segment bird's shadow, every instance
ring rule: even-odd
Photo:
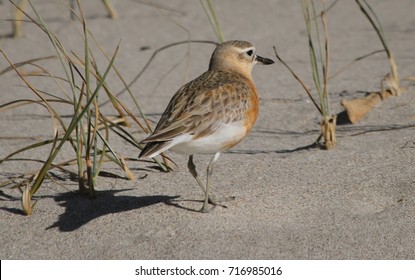
[[[117,193],[128,190],[111,190],[109,191],[101,191],[93,198],[85,197],[73,192],[69,192],[61,194],[55,197],[55,201],[59,203],[59,205],[65,208],[65,212],[59,216],[57,221],[46,229],[58,228],[61,232],[69,232],[74,231],[93,220],[102,216],[109,214],[124,212],[138,209],[160,203],[166,203],[171,200],[176,198],[179,196],[165,196],[161,195],[149,196],[144,196],[138,197],[134,196],[116,195]]]
[[[231,150],[226,152],[226,153],[233,154],[288,154],[297,152],[302,151],[316,149],[322,149],[323,146],[315,142],[313,143],[291,149],[275,150]]]

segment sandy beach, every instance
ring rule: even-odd
[[[259,55],[276,60],[272,66],[255,66],[253,75],[260,97],[260,114],[252,133],[244,141],[221,156],[216,163],[211,191],[218,196],[235,196],[235,199],[207,214],[197,212],[202,205],[203,194],[187,169],[187,157],[169,153],[177,166],[173,172],[160,172],[153,163],[141,161],[130,162],[129,166],[138,180],[127,180],[117,166],[109,164],[102,169],[120,177],[100,176],[97,183],[97,198],[91,199],[74,194],[78,187],[76,179],[57,171],[52,171],[54,180],[46,180],[36,194],[37,203],[31,216],[22,215],[20,190],[0,187],[0,259],[415,259],[415,81],[402,80],[402,86],[407,89],[402,95],[384,100],[356,124],[340,123],[337,127],[337,146],[331,150],[307,148],[320,134],[320,115],[298,83],[275,57],[273,47],[277,48],[280,56],[312,87],[306,30],[300,4],[296,1],[244,1],[214,1],[218,18],[226,40],[245,40],[254,43]],[[129,0],[112,1],[120,17],[115,20],[108,18],[104,7],[99,0],[82,1],[88,27],[106,52],[111,56],[120,41],[120,47],[115,64],[127,82],[133,80],[156,50],[168,44],[184,40],[217,40],[199,1],[184,0],[140,2]],[[131,90],[150,120],[157,121],[172,96],[180,86],[206,71],[214,46],[209,44],[184,44],[161,51],[139,79],[131,86]],[[356,58],[383,48],[376,33],[353,1],[340,1],[328,11],[331,54],[331,72],[335,72]],[[400,78],[415,76],[415,2],[411,0],[387,1],[370,1],[382,24],[389,46],[394,51]],[[42,106],[30,105],[0,113],[0,158],[34,142],[53,137],[53,126],[48,113]],[[381,81],[391,68],[385,53],[379,53],[354,64],[329,82],[329,90],[334,114],[342,112],[341,100],[362,97],[369,92],[380,90]],[[24,22],[22,38],[10,38],[11,23],[3,20],[12,18],[11,7],[6,0],[0,7],[0,48],[14,63],[55,54],[48,37],[32,24]],[[41,0],[33,1],[49,27],[61,40],[67,50],[83,54],[83,43],[79,35],[79,24],[72,23],[68,10],[62,5]],[[0,164],[0,182],[40,167],[40,163],[26,159],[46,159],[49,151],[48,146],[20,154]],[[35,98],[14,72],[10,71],[0,76],[0,105],[18,99]],[[114,137],[111,143],[126,156],[137,157],[140,151],[125,141]],[[60,94],[54,82],[47,78],[32,77],[31,81],[41,90]],[[194,159],[203,178],[210,155],[197,155]],[[62,73],[58,59],[38,62],[53,73]],[[113,71],[106,81],[116,93],[124,87]],[[67,146],[55,161],[73,158],[73,151]],[[135,125],[128,130],[140,140],[147,136]],[[101,69],[105,69],[108,61],[97,51],[96,60]],[[124,93],[119,98],[136,113],[128,95]],[[0,72],[9,66],[4,58],[0,56]],[[70,115],[70,110],[62,105],[63,115]],[[112,115],[114,110],[107,106],[103,110]],[[27,71],[35,69],[25,65]]]

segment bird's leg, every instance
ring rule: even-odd
[[[196,167],[193,161],[193,155],[190,155],[189,157],[188,164],[188,168],[193,177],[195,178],[201,188],[204,194],[206,192],[205,187],[202,182],[196,170]]]
[[[188,167],[189,171],[195,179],[205,195],[206,197],[206,189],[199,176],[196,170],[196,167],[193,161],[193,155],[190,155],[189,158],[188,163]],[[218,205],[226,208],[226,206],[220,204],[220,203],[233,200],[236,198],[234,197],[230,197],[218,200],[212,195],[208,192],[208,203],[212,204],[212,205],[216,206]],[[209,168],[212,174],[213,162],[209,163],[212,165],[210,168],[208,166],[208,175],[209,173]],[[219,154],[215,160],[219,157]],[[210,178],[209,180],[209,185],[210,183]],[[206,212],[208,211],[204,211],[202,212]]]
[[[210,210],[209,208],[208,210],[209,196],[211,181],[211,176],[213,172],[213,167],[214,163],[219,157],[220,156],[220,152],[217,152],[213,157],[209,164],[207,168],[207,181],[206,185],[205,198],[203,206],[201,210],[201,212],[209,212]],[[214,205],[216,205],[215,203]]]
[[[196,170],[196,167],[193,161],[193,155],[190,155],[189,158],[188,163],[188,167],[189,171],[195,179],[202,190],[202,191],[205,195],[206,192],[206,189],[199,176]],[[216,205],[218,204],[213,196],[209,195],[209,197],[208,199],[210,204]]]

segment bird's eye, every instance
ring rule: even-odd
[[[247,51],[248,56],[252,56],[253,52],[253,50],[248,50],[250,51]]]

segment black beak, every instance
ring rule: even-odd
[[[256,57],[256,61],[262,63],[260,64],[269,65],[274,63],[274,61],[268,58],[265,58],[257,55]]]

